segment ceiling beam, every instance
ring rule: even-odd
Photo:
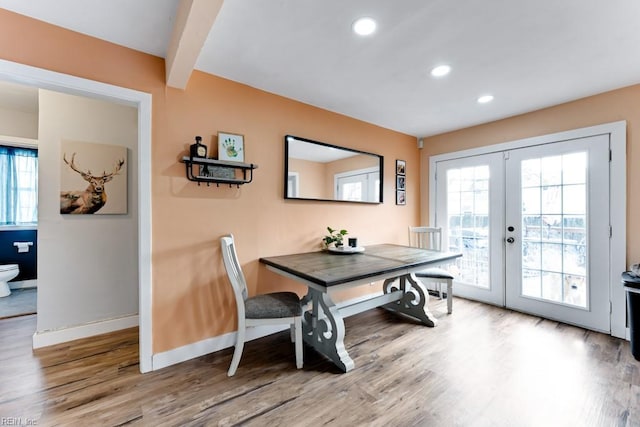
[[[181,0],[176,15],[176,20],[165,60],[166,82],[167,86],[185,89],[203,46],[213,25],[224,0]]]

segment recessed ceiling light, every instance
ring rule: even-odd
[[[431,75],[435,77],[441,77],[447,75],[451,71],[451,67],[448,65],[441,65],[436,67],[431,70]]]
[[[484,96],[480,96],[477,100],[478,103],[482,103],[482,104],[490,102],[494,99],[494,96],[492,95],[482,95]]]
[[[376,21],[371,18],[367,17],[363,17],[358,19],[354,22],[352,27],[354,32],[359,35],[365,36],[371,34],[375,31],[377,26]]]

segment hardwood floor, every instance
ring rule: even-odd
[[[378,308],[346,319],[346,345],[357,367],[348,374],[339,373],[330,362],[305,347],[305,367],[296,371],[293,348],[287,331],[247,343],[238,371],[232,379],[226,376],[233,350],[229,349],[143,375],[138,372],[138,330],[132,329],[32,352],[31,336],[35,328],[35,315],[0,321],[0,425],[77,426],[229,426],[236,425],[261,426],[636,426],[640,425],[640,364],[631,357],[628,343],[605,335],[461,299],[455,299],[453,315],[446,315],[446,302],[433,299],[430,305],[441,325],[431,329]]]

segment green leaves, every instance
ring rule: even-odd
[[[348,231],[344,229],[338,230],[334,229],[330,227],[327,227],[327,231],[330,233],[322,238],[322,242],[324,243],[325,247],[329,247],[333,243],[336,247],[343,246],[343,240],[344,236],[348,234]]]

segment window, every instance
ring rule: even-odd
[[[0,225],[15,225],[37,223],[37,205],[38,165],[37,150],[33,149],[0,146]]]

